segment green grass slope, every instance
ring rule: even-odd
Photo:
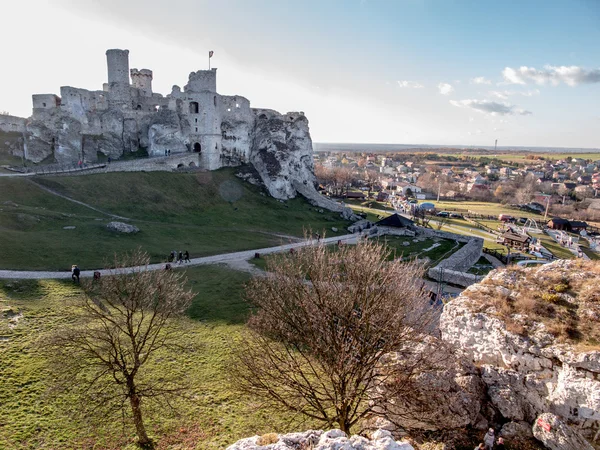
[[[231,351],[243,328],[249,310],[241,295],[243,286],[249,275],[219,266],[204,266],[186,269],[189,286],[198,294],[188,312],[188,318],[179,319],[201,346],[196,353],[160,355],[162,360],[147,367],[148,372],[158,378],[163,370],[175,371],[187,379],[192,387],[190,398],[177,400],[176,411],[145,409],[148,432],[158,443],[158,449],[221,449],[244,437],[271,432],[290,432],[300,425],[290,415],[262,409],[257,399],[242,398],[232,388],[228,377],[227,364]],[[55,399],[47,395],[49,386],[48,357],[40,345],[46,336],[59,325],[68,322],[71,303],[84,293],[74,283],[52,280],[30,281],[0,281],[0,449],[22,450],[29,449],[109,449],[134,448],[133,426],[127,420],[125,429],[119,416],[99,421],[90,421],[71,412],[77,399]],[[16,316],[21,318],[15,324],[8,321]],[[316,424],[302,424],[308,428]]]
[[[0,269],[68,270],[74,263],[85,269],[102,268],[114,253],[141,247],[150,254],[153,262],[164,261],[171,250],[187,250],[194,257],[272,246],[288,241],[281,235],[302,236],[304,229],[327,230],[328,235],[343,234],[348,223],[341,220],[338,214],[327,212],[321,213],[301,198],[280,202],[270,197],[259,188],[237,179],[232,168],[212,172],[188,173],[153,172],[149,173],[115,173],[67,177],[40,177],[34,181],[57,192],[95,207],[105,212],[129,218],[141,231],[135,235],[114,234],[106,229],[106,224],[115,219],[47,192],[26,179],[0,177]],[[336,227],[341,231],[333,233],[331,227]]]

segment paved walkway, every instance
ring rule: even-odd
[[[172,267],[176,269],[199,265],[216,264],[222,263],[234,265],[241,262],[246,261],[254,257],[255,253],[263,255],[280,252],[316,244],[316,241],[302,241],[273,247],[229,253],[191,259],[191,263],[181,264],[171,263]],[[71,271],[51,272],[53,271],[22,271],[0,270],[0,279],[71,279]],[[358,234],[350,234],[346,235],[322,239],[322,243],[333,244],[339,241],[346,243],[356,243],[359,236]],[[103,272],[107,269],[82,270],[80,277],[92,277],[95,270]],[[149,270],[161,270],[165,268],[165,263],[159,263],[148,265]],[[136,268],[128,268],[131,270]]]

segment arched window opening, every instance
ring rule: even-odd
[[[193,147],[194,151],[194,152],[199,153],[201,152],[201,147],[200,143],[196,142]]]
[[[142,108],[142,106],[138,104],[136,108],[137,110],[141,110]]]
[[[199,110],[199,106],[198,102],[190,102],[189,107],[189,112],[192,114],[198,114]]]

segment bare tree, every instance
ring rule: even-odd
[[[235,384],[246,392],[261,396],[272,406],[294,411],[328,426],[337,424],[345,433],[367,416],[385,415],[387,401],[411,396],[411,381],[415,375],[439,366],[443,354],[439,340],[418,354],[413,350],[429,336],[435,316],[424,295],[422,277],[424,268],[415,262],[389,261],[390,251],[382,244],[364,240],[353,246],[341,246],[334,252],[322,245],[305,248],[295,253],[273,257],[268,264],[269,276],[252,279],[245,294],[258,311],[249,319],[249,330],[240,345],[233,369]],[[396,351],[393,365],[387,356]]]
[[[182,392],[183,384],[166,370],[159,379],[151,378],[146,372],[147,366],[156,361],[158,353],[175,350],[180,353],[182,339],[185,329],[179,321],[175,326],[171,319],[183,313],[190,305],[194,294],[185,288],[182,274],[171,270],[155,271],[148,270],[149,256],[139,250],[118,259],[115,255],[114,269],[101,279],[85,284],[86,296],[72,308],[73,322],[56,332],[48,344],[53,352],[53,363],[59,386],[78,393],[84,411],[108,414],[118,412],[124,414],[128,409],[131,413],[140,445],[150,447],[152,443],[145,429],[142,408],[147,399],[170,405],[171,396]]]

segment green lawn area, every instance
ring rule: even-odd
[[[221,449],[241,438],[269,432],[289,432],[301,427],[290,415],[271,410],[261,410],[257,399],[240,397],[232,388],[228,378],[227,364],[231,351],[243,328],[248,309],[241,296],[243,284],[250,278],[247,274],[219,266],[203,266],[187,269],[188,283],[197,294],[187,318],[177,319],[191,330],[191,337],[202,346],[195,354],[164,354],[161,361],[147,367],[150,375],[159,377],[162,370],[175,370],[193,386],[191,398],[176,400],[177,413],[168,409],[146,409],[147,427],[150,435],[159,442],[158,448],[183,449]],[[124,435],[120,416],[98,422],[70,414],[73,402],[57,401],[46,395],[49,384],[47,367],[48,355],[41,350],[40,343],[56,326],[68,320],[73,301],[83,294],[78,287],[69,282],[50,280],[35,281],[0,281],[0,311],[10,308],[12,314],[23,314],[15,328],[9,328],[7,316],[0,314],[0,436],[0,448],[13,450],[36,449],[118,449],[123,448],[134,449],[132,427],[128,426]],[[302,430],[317,424],[303,423]]]
[[[420,237],[418,242],[414,242],[415,238],[411,237],[389,236],[384,236],[380,238],[393,252],[391,259],[400,258],[408,259],[417,257],[422,258],[428,257],[430,261],[429,265],[434,266],[454,252],[461,248],[465,244],[446,239],[430,238],[422,239]],[[249,262],[262,270],[266,270],[269,255],[258,258],[252,258]],[[335,249],[337,245],[333,244],[330,248]],[[405,241],[409,245],[404,245]],[[434,247],[435,243],[439,244]]]
[[[437,210],[455,212],[466,214],[468,212],[489,216],[494,216],[495,220],[501,214],[508,214],[517,217],[530,217],[539,220],[544,217],[541,215],[512,208],[507,205],[503,205],[499,203],[471,201],[431,201],[435,206]]]
[[[487,275],[493,268],[492,264],[484,257],[482,255],[477,262],[468,270],[468,272],[477,275]]]
[[[344,234],[349,222],[342,220],[338,214],[326,211],[321,213],[302,198],[279,202],[256,187],[236,178],[231,168],[212,172],[184,173],[159,172],[143,173],[114,173],[66,177],[39,177],[36,181],[67,196],[89,204],[105,212],[129,218],[141,231],[134,235],[115,234],[106,230],[106,224],[115,219],[46,192],[27,180],[19,178],[0,178],[0,269],[67,270],[76,263],[83,269],[102,268],[114,253],[141,247],[150,254],[153,262],[165,261],[171,250],[188,250],[193,257],[266,247],[288,242],[285,236],[302,236],[305,228],[331,236]],[[330,231],[335,226],[339,232]]]
[[[564,259],[572,259],[576,256],[567,248],[563,247],[552,239],[553,238],[543,232],[534,236],[540,240],[543,246],[549,251],[557,258]]]

